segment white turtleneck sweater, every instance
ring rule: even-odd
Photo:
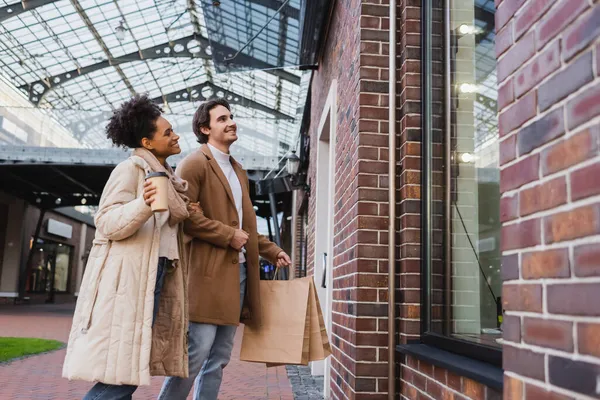
[[[207,144],[226,178],[231,189],[238,215],[239,227],[241,230],[243,217],[242,200],[242,189],[241,184],[235,172],[231,163],[230,154],[226,154],[210,144]],[[239,262],[242,263],[246,261],[243,251],[239,253]]]

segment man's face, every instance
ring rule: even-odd
[[[221,105],[218,105],[209,111],[210,118],[210,128],[202,128],[202,132],[207,135],[209,143],[213,144],[217,144],[228,147],[238,139],[237,134],[237,125],[233,120],[233,116],[227,108]]]

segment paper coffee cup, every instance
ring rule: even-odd
[[[159,212],[168,210],[168,181],[169,179],[167,173],[163,172],[152,172],[147,175],[145,179],[149,180],[153,183],[156,188],[156,193],[154,197],[154,200],[151,204],[151,208],[153,212]]]

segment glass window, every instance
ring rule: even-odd
[[[431,68],[423,69],[431,72],[429,97],[424,95],[425,119],[430,112],[430,134],[424,136],[428,151],[424,153],[429,173],[424,174],[425,193],[424,220],[424,245],[425,264],[429,269],[427,284],[428,298],[425,332],[435,336],[458,340],[464,343],[475,343],[492,348],[500,348],[501,328],[501,248],[500,243],[499,138],[496,101],[497,93],[494,14],[494,0],[447,0],[432,10]]]

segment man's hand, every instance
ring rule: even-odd
[[[240,229],[236,229],[233,237],[231,241],[230,246],[236,250],[241,251],[242,247],[246,244],[249,238],[249,235],[244,231]]]
[[[282,251],[278,254],[277,259],[277,268],[281,268],[283,267],[290,266],[291,264],[291,260],[289,256],[283,251]]]

